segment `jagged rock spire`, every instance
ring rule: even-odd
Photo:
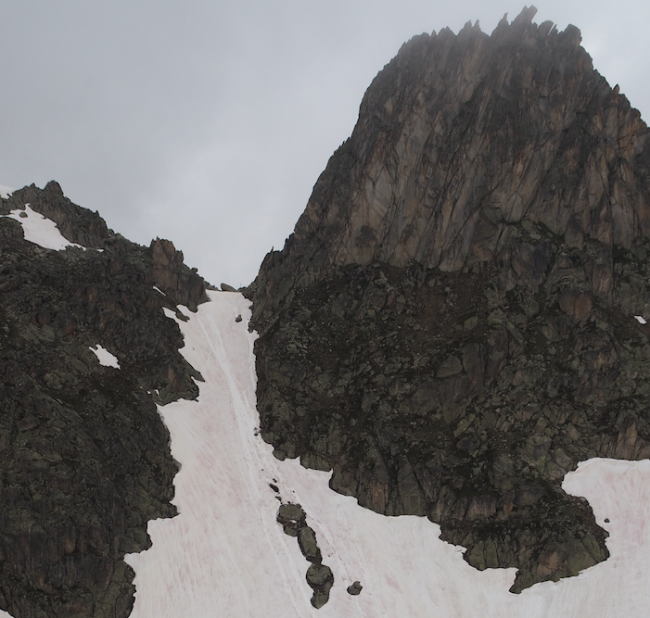
[[[361,505],[387,515],[422,514],[441,525],[443,539],[466,547],[465,559],[477,568],[518,567],[514,592],[541,581],[572,575],[608,557],[604,531],[597,526],[588,505],[562,491],[561,479],[581,461],[594,457],[641,459],[650,457],[650,329],[645,318],[650,318],[650,146],[648,129],[637,111],[595,71],[574,25],[559,33],[552,23],[533,24],[534,8],[530,6],[510,24],[505,17],[490,36],[469,22],[457,35],[448,30],[412,38],[377,76],[364,96],[354,133],[332,156],[283,251],[267,254],[253,288],[253,325],[261,335],[256,344],[261,434],[279,457],[299,457],[304,466],[332,470],[331,488],[356,497]]]
[[[650,235],[650,151],[647,128],[637,111],[593,69],[591,58],[580,45],[580,30],[570,25],[560,33],[550,21],[534,25],[535,7],[526,7],[510,25],[504,17],[490,36],[468,23],[457,35],[448,30],[412,38],[377,76],[364,96],[354,134],[332,156],[282,253],[269,254],[260,272],[255,319],[274,314],[267,301],[274,307],[291,288],[317,278],[331,265],[364,264],[379,261],[402,268],[410,261],[452,272],[497,257],[507,242],[511,226],[526,220],[542,224],[572,246],[581,246],[588,238],[600,242],[608,253],[615,244],[629,249],[637,237]],[[611,293],[611,285],[603,280],[594,283],[600,295]]]

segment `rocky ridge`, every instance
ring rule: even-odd
[[[648,326],[634,317],[650,316],[648,252],[650,248],[650,135],[638,112],[594,70],[575,26],[559,33],[550,22],[536,25],[532,6],[510,23],[504,18],[490,36],[470,23],[456,35],[448,30],[412,38],[377,76],[364,97],[354,133],[332,156],[283,251],[269,253],[248,293],[254,301],[252,326],[261,334],[256,346],[261,433],[279,458],[299,457],[304,466],[333,471],[332,488],[385,515],[419,514],[441,524],[443,539],[466,547],[465,559],[477,568],[517,567],[514,593],[539,581],[566,577],[607,558],[606,533],[596,525],[589,504],[562,491],[561,479],[581,461],[595,456],[637,459],[650,457],[650,351]]]
[[[0,216],[0,505],[0,607],[16,618],[52,618],[58,616],[129,616],[133,603],[133,570],[123,562],[124,554],[149,548],[147,521],[176,515],[171,501],[177,465],[170,455],[169,435],[154,405],[197,396],[201,376],[179,354],[183,339],[176,323],[163,315],[165,307],[184,317],[176,305],[183,304],[192,309],[207,299],[204,281],[183,263],[182,256],[170,242],[158,239],[148,248],[131,243],[108,228],[99,215],[71,203],[54,181],[41,190],[33,186],[16,191],[0,203],[1,216],[26,205],[55,221],[64,237],[89,249],[71,247],[57,252],[26,241],[19,221]],[[92,350],[98,343],[118,358],[120,369],[100,365]]]

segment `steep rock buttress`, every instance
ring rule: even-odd
[[[253,324],[260,334],[256,349],[262,437],[274,445],[277,457],[300,457],[304,466],[333,471],[331,487],[386,515],[418,514],[441,524],[443,538],[467,548],[466,559],[477,568],[518,567],[514,592],[540,581],[571,575],[606,558],[605,532],[596,525],[588,504],[561,491],[562,478],[582,460],[597,456],[638,459],[650,456],[650,332],[642,317],[650,317],[647,256],[650,245],[650,145],[647,128],[637,111],[595,71],[575,26],[559,33],[550,22],[533,24],[535,9],[530,7],[509,24],[504,17],[490,37],[469,23],[457,36],[448,30],[412,38],[377,76],[364,97],[354,133],[331,158],[283,251],[268,254],[249,292],[254,301]]]

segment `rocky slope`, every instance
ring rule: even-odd
[[[650,328],[634,317],[650,316],[648,251],[650,247],[650,145],[648,130],[637,111],[594,70],[575,26],[558,33],[551,23],[533,24],[535,8],[526,9],[510,24],[504,19],[490,36],[469,23],[457,36],[448,30],[412,38],[376,77],[363,99],[354,133],[332,156],[283,251],[268,254],[249,293],[254,302],[253,326],[261,333],[256,348],[262,438],[274,445],[277,458],[299,457],[304,466],[333,471],[332,489],[356,497],[361,505],[387,515],[417,514],[441,524],[443,538],[467,547],[466,560],[477,568],[518,567],[514,593],[537,582],[567,576],[607,558],[606,533],[596,525],[589,504],[562,492],[561,480],[578,462],[596,456],[639,460],[650,456]]]
[[[207,299],[203,280],[183,264],[182,256],[168,241],[156,240],[147,248],[136,245],[113,233],[98,215],[69,202],[54,181],[41,190],[32,186],[18,191],[0,203],[0,215],[25,208],[25,204],[56,222],[65,238],[88,248],[70,247],[61,251],[46,249],[25,240],[19,221],[0,216],[0,537],[0,607],[16,618],[71,616],[128,616],[133,603],[133,571],[122,560],[125,553],[141,551],[149,546],[147,520],[174,516],[172,481],[178,467],[170,455],[168,433],[154,404],[197,396],[199,375],[178,353],[184,342],[175,322],[164,317],[163,306],[175,310],[177,302],[193,307]],[[118,358],[120,369],[102,366],[91,349],[99,344]]]

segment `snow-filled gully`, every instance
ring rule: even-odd
[[[564,487],[571,493],[588,497],[599,524],[608,530],[611,558],[574,578],[540,584],[517,595],[507,592],[514,578],[514,569],[477,571],[462,561],[462,549],[439,540],[439,527],[420,517],[387,518],[359,507],[354,499],[336,494],[328,488],[329,474],[302,468],[296,461],[278,462],[272,455],[272,448],[256,436],[255,381],[253,346],[255,335],[248,332],[246,319],[236,323],[237,315],[249,317],[248,301],[236,293],[212,292],[211,297],[187,323],[179,322],[186,344],[182,354],[205,376],[197,402],[179,401],[159,409],[172,435],[172,454],[183,465],[175,480],[178,516],[170,520],[156,520],[148,525],[154,547],[144,553],[127,556],[135,571],[136,599],[133,618],[188,618],[229,617],[302,618],[306,616],[382,618],[504,617],[647,618],[650,610],[650,526],[646,525],[646,515],[650,510],[650,462],[591,460],[566,477]],[[317,535],[324,562],[334,570],[335,583],[328,603],[318,611],[310,605],[311,591],[304,578],[308,566],[294,538],[286,536],[275,520],[279,503],[269,483],[278,485],[283,500],[301,503]],[[364,585],[360,596],[350,596],[345,588],[356,579]]]
[[[210,292],[211,302],[203,304],[188,322],[178,322],[185,336],[184,357],[204,375],[198,402],[179,401],[158,409],[171,433],[173,455],[183,466],[175,479],[175,502],[180,513],[176,518],[149,522],[152,549],[126,558],[136,571],[134,618],[275,618],[322,617],[331,618],[647,618],[650,614],[650,461],[634,462],[591,459],[565,478],[564,488],[570,493],[588,498],[599,524],[611,533],[607,541],[611,558],[573,578],[536,585],[517,596],[507,592],[514,579],[514,569],[478,572],[463,561],[462,550],[439,540],[439,527],[420,517],[387,518],[359,507],[354,499],[333,493],[328,487],[329,473],[306,470],[296,461],[279,462],[272,455],[272,448],[258,437],[255,403],[254,334],[248,333],[249,302],[238,293]],[[308,565],[294,538],[286,536],[275,519],[279,503],[270,483],[279,487],[282,500],[301,503],[316,534],[325,563],[333,570],[335,581],[328,603],[318,611],[310,605],[311,591],[304,578]],[[23,225],[26,240],[59,251],[70,245],[54,224],[27,207],[9,214]],[[98,345],[94,350],[102,364],[119,367],[118,360]],[[364,586],[360,596],[348,595],[345,588],[357,579]]]

